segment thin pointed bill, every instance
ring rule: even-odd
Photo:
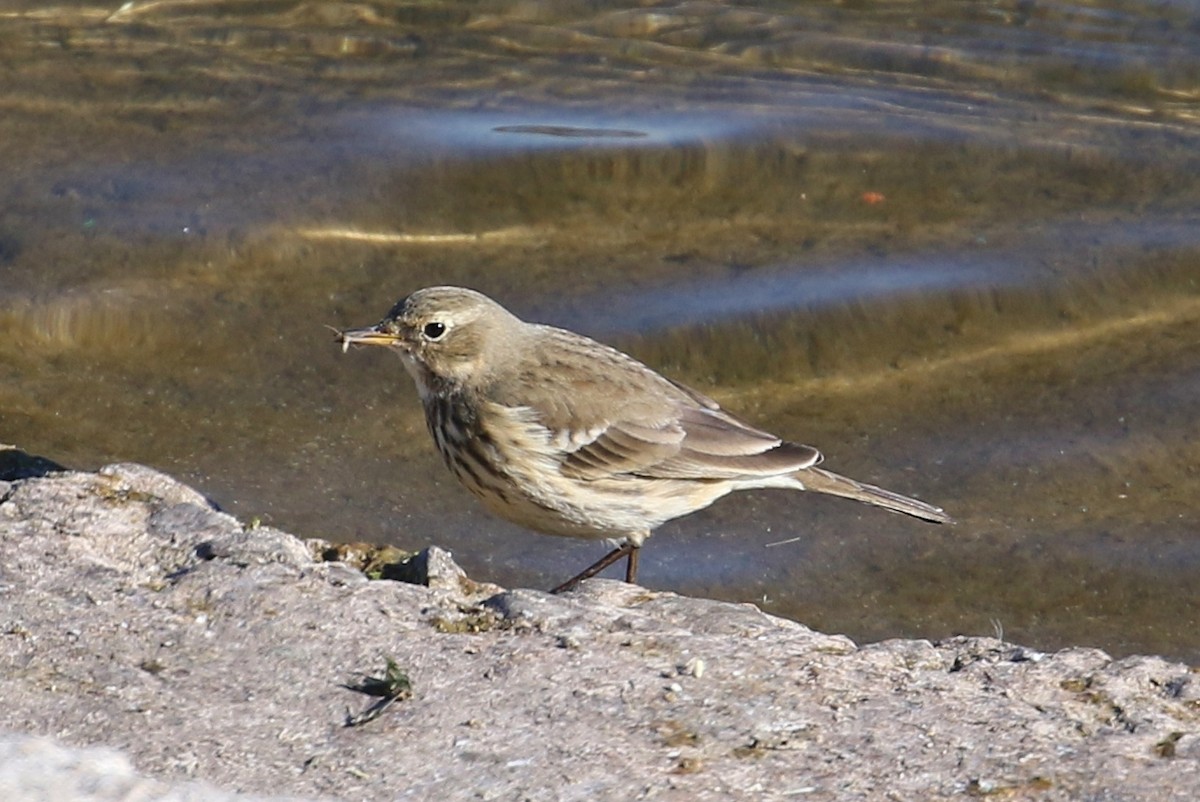
[[[378,326],[336,332],[344,353],[348,351],[351,345],[362,345],[393,346],[400,342],[401,338],[394,334],[383,330]]]

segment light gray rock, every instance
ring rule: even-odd
[[[188,488],[143,466],[120,465],[95,473],[45,472],[0,485],[0,727],[55,738],[49,749],[102,745],[125,754],[137,770],[105,751],[91,774],[159,789],[130,799],[227,799],[230,793],[359,799],[816,799],[962,799],[966,794],[1046,800],[1195,800],[1200,786],[1200,682],[1191,668],[1148,656],[1115,661],[1094,648],[1043,654],[988,638],[961,638],[939,643],[899,640],[863,646],[767,615],[752,606],[686,598],[597,579],[560,598],[532,590],[499,591],[467,580],[443,551],[423,556],[433,587],[366,578],[342,564],[314,561],[307,545],[278,529],[245,527]],[[347,728],[346,721],[376,700],[345,687],[383,672],[388,658],[407,674],[412,690],[369,723]],[[72,784],[72,763],[94,753],[71,751],[44,764]],[[0,799],[43,799],[33,786]]]
[[[167,783],[138,776],[126,756],[113,750],[101,748],[66,748],[48,738],[22,735],[0,735],[0,798],[9,802],[251,802],[255,800],[285,802],[283,797],[261,797],[223,791],[201,783],[181,782]]]

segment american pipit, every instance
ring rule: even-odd
[[[397,303],[377,326],[340,332],[343,351],[353,344],[381,345],[395,350],[415,382],[433,439],[451,472],[497,516],[541,532],[561,536],[616,541],[616,549],[553,592],[564,591],[625,557],[627,582],[635,582],[639,548],[658,525],[706,507],[732,491],[751,488],[788,488],[842,496],[940,524],[950,520],[941,508],[817,468],[823,457],[816,448],[786,441],[743,422],[700,393],[668,379],[620,351],[570,331],[523,321],[483,294],[456,286],[421,289]]]

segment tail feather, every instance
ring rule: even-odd
[[[952,523],[953,519],[940,508],[873,485],[863,483],[819,468],[814,467],[798,471],[796,476],[806,490],[848,498],[935,523]]]

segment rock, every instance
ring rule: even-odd
[[[52,777],[71,790],[84,783],[134,789],[125,796],[71,798],[228,799],[237,793],[356,799],[939,799],[989,795],[1046,800],[1193,800],[1200,785],[1200,684],[1192,668],[1150,656],[1115,661],[1096,649],[1076,648],[1049,655],[984,637],[938,642],[894,640],[862,647],[745,606],[685,597],[597,579],[564,596],[483,585],[468,580],[445,552],[431,549],[409,562],[426,586],[366,577],[350,565],[313,558],[332,551],[268,527],[246,527],[182,484],[143,466],[120,465],[93,474],[45,469],[7,478],[0,497],[0,728],[56,739],[54,743],[12,736],[0,748],[18,767],[0,776],[1,799],[35,799]],[[392,672],[409,684],[404,694],[370,691]],[[20,769],[21,750],[46,751],[41,770]],[[372,721],[357,714],[379,704]]]
[[[66,748],[47,738],[16,735],[0,735],[0,799],[10,802],[133,802],[250,802],[257,800],[267,802],[268,798],[227,792],[200,783],[180,782],[170,784],[138,776],[127,758],[114,750],[92,748],[74,749]],[[270,797],[277,802],[284,802],[284,797]]]
[[[0,496],[8,483],[20,479],[47,475],[49,473],[67,470],[64,466],[44,458],[29,454],[11,445],[0,443]]]

